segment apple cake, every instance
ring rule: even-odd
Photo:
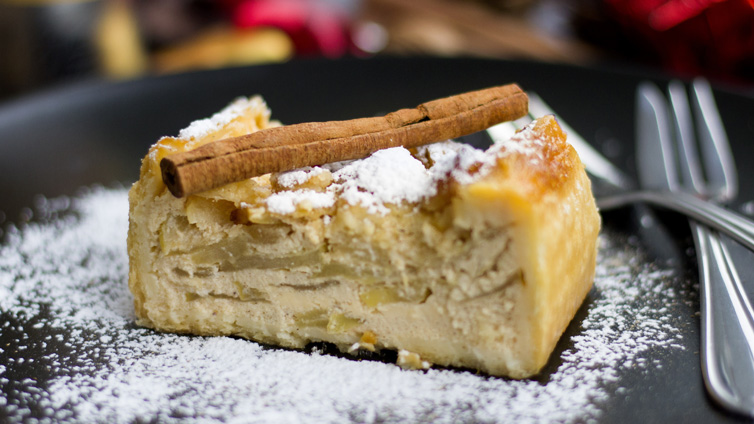
[[[161,178],[159,161],[168,154],[190,150],[215,140],[244,134],[281,124],[270,120],[270,112],[261,97],[241,98],[210,118],[193,122],[176,137],[165,137],[155,143],[143,161],[139,180],[131,187],[128,242],[129,280],[139,324],[159,330],[202,335],[230,335],[290,348],[302,348],[313,342],[330,342],[345,352],[388,349],[398,351],[398,365],[422,369],[434,364],[475,369],[490,374],[522,379],[540,371],[592,285],[600,220],[584,168],[553,116],[541,117],[507,140],[497,142],[485,151],[449,140],[409,150],[399,147],[377,151],[367,158],[263,175],[181,198],[171,196]]]

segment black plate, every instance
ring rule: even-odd
[[[212,114],[238,95],[263,94],[277,118],[285,123],[354,118],[412,106],[428,99],[515,81],[527,90],[537,91],[573,127],[631,174],[634,94],[638,81],[648,78],[664,84],[664,77],[609,70],[523,62],[431,59],[427,58],[329,61],[297,61],[281,65],[229,69],[144,79],[123,83],[89,82],[52,91],[0,105],[0,210],[8,223],[19,224],[26,220],[37,195],[49,197],[74,194],[80,186],[117,183],[128,185],[137,178],[140,161],[149,146],[163,135],[174,134],[189,121]],[[663,367],[622,375],[620,385],[628,390],[602,404],[604,422],[735,422],[741,419],[716,408],[704,391],[699,366],[698,317],[694,315],[698,304],[692,303],[674,311],[684,323],[684,348],[662,358]],[[754,153],[754,99],[722,89],[715,93],[730,137],[741,176],[740,199],[754,199],[754,172],[749,163]],[[605,215],[605,226],[628,235],[635,231],[628,211]],[[682,248],[690,247],[684,221],[665,215]],[[688,272],[687,278],[695,278],[693,255],[687,255],[673,265]],[[2,350],[10,345],[10,334],[1,332]],[[566,339],[578,329],[570,328],[558,349],[562,351]]]

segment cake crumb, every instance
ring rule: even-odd
[[[427,361],[421,359],[420,355],[416,353],[401,349],[398,353],[397,362],[396,362],[398,366],[404,369],[413,370],[423,370],[431,368],[431,363]]]
[[[360,340],[352,345],[348,350],[349,353],[353,353],[359,350],[363,349],[372,352],[376,351],[375,345],[377,342],[377,336],[373,332],[369,331],[365,331],[360,338]]]

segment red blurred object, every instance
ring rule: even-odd
[[[278,28],[286,32],[290,36],[298,54],[309,55],[323,55],[329,57],[337,57],[346,54],[351,46],[349,31],[349,20],[346,14],[329,2],[306,0],[226,0],[225,2],[230,8],[234,24],[242,28],[249,28],[265,26]]]
[[[650,27],[658,31],[664,31],[692,18],[702,13],[713,4],[721,2],[726,0],[689,0],[683,1],[673,0],[669,1],[665,0],[651,0],[647,1],[638,1],[633,4],[635,16],[644,18],[646,15],[646,20]]]
[[[652,50],[666,68],[676,72],[694,75],[702,74],[718,78],[733,79],[742,78],[754,82],[754,36],[754,0],[603,0],[616,20],[621,23],[626,31],[642,42],[643,48]]]

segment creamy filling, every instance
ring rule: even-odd
[[[376,348],[402,348],[422,352],[425,358],[440,363],[450,363],[452,358],[463,357],[467,366],[478,366],[475,358],[485,356],[462,343],[447,343],[448,338],[474,339],[474,344],[498,350],[507,334],[517,334],[517,328],[507,327],[523,280],[515,257],[510,225],[502,227],[456,225],[450,207],[437,211],[418,211],[410,209],[386,216],[368,214],[363,208],[346,207],[329,217],[329,222],[288,222],[236,224],[231,220],[227,204],[205,203],[221,209],[226,219],[216,227],[203,223],[204,229],[181,215],[165,219],[159,230],[160,244],[153,267],[190,312],[179,318],[198,328],[204,323],[232,319],[223,313],[228,302],[249,305],[244,317],[234,316],[224,332],[265,341],[277,341],[297,348],[313,341],[331,341],[347,352],[368,332],[376,335]],[[218,230],[227,236],[215,242]]]

